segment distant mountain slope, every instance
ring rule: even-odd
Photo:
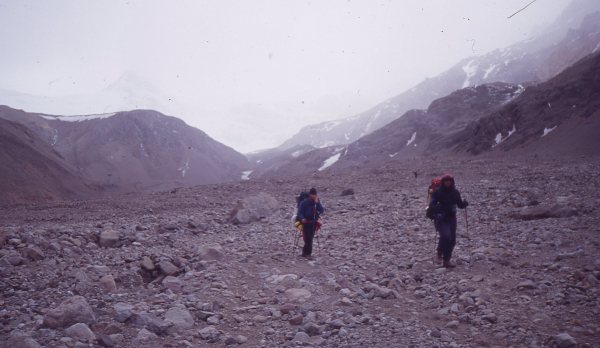
[[[21,124],[0,118],[0,204],[13,203],[24,203],[41,200],[51,200],[86,197],[92,192],[75,173],[72,167],[50,146],[33,132]]]
[[[272,173],[277,172],[280,167],[285,167],[294,162],[299,157],[316,149],[309,145],[300,145],[285,150],[277,148],[258,152],[246,155],[250,163],[250,169],[247,173],[247,177],[244,179],[248,179],[261,176],[265,173]]]
[[[555,77],[543,83],[529,86],[495,83],[464,88],[436,100],[425,110],[412,110],[406,113],[402,117],[346,146],[330,147],[314,150],[300,156],[291,161],[283,162],[273,170],[261,172],[262,176],[296,175],[323,170],[338,170],[350,168],[377,167],[388,161],[405,160],[417,160],[424,157],[433,158],[443,156],[506,155],[518,157],[524,155],[562,156],[599,155],[600,139],[600,51],[584,58]]]
[[[386,126],[348,145],[344,155],[341,159],[342,163],[350,162],[355,163],[378,162],[392,158],[411,157],[430,154],[444,149],[446,145],[444,140],[447,136],[461,131],[470,124],[495,109],[501,107],[525,91],[525,86],[500,83],[494,83],[475,87],[469,87],[456,91],[445,97],[433,101],[427,110],[413,110]]]
[[[503,49],[496,50],[485,55],[468,58],[438,76],[425,80],[413,88],[374,107],[356,116],[304,127],[294,136],[281,145],[280,149],[287,149],[299,145],[310,145],[318,148],[350,143],[384,126],[412,109],[424,109],[434,100],[462,88],[492,82],[519,83],[544,81],[554,76],[583,57],[600,48],[600,1],[592,0],[575,0],[563,13],[554,24],[548,27],[532,40],[524,41]]]
[[[139,110],[109,114],[67,117],[28,113],[6,107],[0,107],[0,117],[19,122],[36,132],[39,136],[50,144],[89,182],[122,190],[132,190],[153,189],[195,185],[239,180],[242,171],[248,167],[247,158],[234,150],[212,139],[203,132],[186,124],[182,120],[149,110]]]
[[[284,162],[275,170],[262,172],[264,176],[290,175],[297,173],[324,170],[330,168],[343,168],[381,163],[391,159],[419,157],[443,146],[442,134],[453,134],[461,131],[472,122],[507,103],[525,90],[525,86],[502,83],[494,83],[458,90],[445,97],[435,100],[427,110],[412,110],[384,127],[373,132],[346,146],[329,147],[313,151],[300,156],[290,163]]]
[[[600,51],[580,61],[549,81],[526,89],[523,94],[508,104],[471,124],[462,131],[450,136],[447,141],[454,151],[478,154],[490,151],[501,152],[532,152],[553,155],[559,154],[564,155],[597,154],[600,146]]]

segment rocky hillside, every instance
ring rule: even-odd
[[[259,172],[263,176],[295,175],[327,169],[336,171],[342,168],[359,168],[365,166],[378,166],[385,162],[408,158],[421,160],[425,157],[476,155],[482,154],[501,155],[509,150],[511,156],[525,156],[531,154],[547,156],[561,156],[598,155],[600,127],[600,51],[583,59],[548,81],[537,85],[514,85],[502,83],[486,84],[459,90],[446,97],[435,100],[427,110],[413,110],[388,125],[346,146],[330,147],[312,151],[298,157],[291,161],[283,162],[272,171]]]
[[[525,86],[500,83],[496,83],[461,89],[446,97],[434,100],[426,111],[415,110],[394,121],[387,126],[372,133],[347,146],[339,163],[344,164],[364,165],[402,157],[407,158],[419,156],[430,156],[444,149],[447,145],[446,138],[450,135],[458,133],[462,131],[473,122],[506,104],[520,95],[525,90]]]
[[[54,116],[28,113],[6,107],[0,107],[0,118],[10,119],[21,123],[31,129],[49,144],[89,182],[122,191],[164,188],[240,180],[240,174],[247,166],[247,161],[245,157],[232,149],[215,141],[203,132],[186,124],[179,119],[148,110],[139,110],[109,114],[82,116]]]
[[[0,204],[6,204],[23,203],[41,200],[54,200],[64,198],[82,198],[90,195],[92,191],[85,185],[72,166],[67,163],[61,155],[33,132],[20,124],[0,118]]]
[[[440,75],[426,80],[409,90],[378,105],[373,108],[353,117],[307,126],[292,138],[281,145],[282,150],[298,145],[310,145],[316,147],[325,147],[351,143],[393,121],[411,109],[424,109],[434,100],[447,95],[458,89],[494,82],[504,82],[513,84],[544,81],[554,76],[580,59],[600,48],[600,2],[593,0],[575,0],[559,17],[556,22],[543,30],[535,38],[479,56],[467,58]]]
[[[458,90],[446,97],[435,100],[427,110],[411,110],[404,115],[387,126],[363,137],[347,146],[329,147],[312,151],[297,157],[290,161],[283,161],[276,167],[269,170],[257,171],[256,177],[260,175],[273,177],[325,170],[336,170],[340,168],[357,167],[368,165],[378,165],[383,162],[407,158],[413,158],[430,155],[446,145],[445,140],[450,134],[455,134],[463,130],[472,122],[488,114],[493,110],[501,107],[521,94],[526,88],[522,85],[514,85],[503,83],[495,83]]]
[[[86,345],[124,347],[298,347],[597,347],[600,343],[600,263],[597,256],[600,218],[595,188],[600,185],[600,163],[586,159],[556,161],[530,158],[527,162],[495,160],[393,162],[380,167],[336,175],[327,171],[300,181],[294,178],[188,188],[173,193],[159,192],[72,204],[48,204],[0,209],[0,347],[82,347]],[[425,191],[431,176],[448,171],[454,173],[463,196],[470,200],[468,231],[461,211],[457,246],[453,257],[458,267],[450,272],[433,264],[435,236],[431,222],[423,217]],[[319,188],[326,211],[314,262],[297,257],[300,251],[292,248],[294,232],[290,219],[298,189],[312,186]],[[252,223],[234,224],[229,220],[240,199],[253,201],[252,197],[270,205]],[[350,187],[356,194],[341,196]]]
[[[526,89],[518,98],[499,109],[471,124],[462,131],[448,138],[447,145],[458,151],[464,151],[474,154],[478,154],[492,150],[497,151],[509,151],[513,153],[534,152],[546,155],[573,155],[582,154],[597,155],[597,150],[600,145],[600,73],[600,51],[574,65],[547,82]]]

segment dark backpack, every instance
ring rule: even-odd
[[[298,195],[296,199],[297,207],[298,208],[303,201],[309,197],[309,193],[305,191],[303,191]]]
[[[297,211],[299,208],[301,203],[309,197],[309,193],[305,191],[302,191],[296,198],[297,207]],[[294,219],[295,222],[298,222],[299,220],[297,212],[296,213]]]

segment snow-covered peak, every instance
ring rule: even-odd
[[[78,122],[91,120],[96,119],[103,119],[111,117],[115,115],[117,113],[102,113],[104,114],[81,115],[65,116],[43,115],[39,115],[42,117],[49,120],[56,120],[68,122]]]

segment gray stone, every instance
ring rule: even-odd
[[[209,326],[200,330],[199,333],[201,339],[206,340],[210,342],[217,342],[220,338],[220,332],[213,326]]]
[[[129,304],[119,302],[113,305],[113,309],[116,311],[115,320],[119,322],[124,322],[128,320],[133,314],[132,309],[135,307]]]
[[[155,265],[153,261],[149,257],[145,256],[142,258],[141,265],[140,263],[141,268],[145,270],[150,272],[155,270]]]
[[[517,288],[524,289],[535,289],[539,287],[531,280],[526,280],[522,282],[520,282],[517,286]]]
[[[86,324],[82,323],[78,323],[66,328],[65,332],[68,336],[76,340],[81,341],[86,341],[90,342],[95,340],[96,338],[95,334],[91,330]]]
[[[40,348],[42,347],[36,340],[31,337],[22,335],[17,335],[19,336],[15,336],[8,338],[3,347],[12,348]]]
[[[575,347],[577,344],[576,340],[571,336],[567,333],[561,333],[555,336],[554,335],[554,340],[559,348],[566,348]]]
[[[144,342],[156,340],[158,337],[156,334],[144,328],[142,328],[138,333],[134,339],[134,341],[139,342]]]
[[[257,323],[265,323],[270,319],[266,316],[261,315],[257,315],[253,317],[253,321]]]
[[[102,247],[115,247],[119,246],[119,241],[120,237],[118,232],[113,230],[105,230],[100,233],[99,240],[99,245]]]
[[[303,301],[310,298],[311,297],[311,293],[309,290],[301,288],[292,288],[287,290],[286,290],[284,294],[289,300],[296,301]]]
[[[177,307],[170,308],[165,314],[165,321],[173,324],[172,328],[168,330],[173,332],[192,328],[195,323],[194,319],[190,312],[186,309]]]
[[[257,221],[272,215],[279,209],[279,205],[276,199],[272,196],[262,192],[256,195],[248,197],[239,202],[237,206],[233,210],[230,215],[230,221],[234,224],[246,224]]]
[[[32,261],[39,261],[44,259],[45,255],[42,250],[37,247],[27,247],[20,250],[23,256]]]
[[[540,205],[534,206],[528,206],[521,209],[513,213],[513,217],[524,220],[530,220],[552,218],[566,218],[578,215],[579,213],[578,209],[570,205],[554,204],[555,205],[545,206]]]
[[[175,275],[179,272],[179,268],[172,264],[171,262],[167,261],[162,261],[158,263],[158,267],[163,274],[169,276]]]
[[[182,283],[180,279],[176,277],[172,276],[168,276],[163,279],[162,283],[166,288],[176,292],[180,291],[182,287]]]
[[[458,328],[459,324],[459,321],[455,320],[449,322],[444,326],[447,328],[453,329]]]
[[[222,260],[224,257],[224,253],[222,247],[219,245],[211,245],[207,246],[203,246],[198,248],[197,253],[200,259],[200,260],[207,261]]]
[[[344,326],[344,322],[340,319],[334,319],[336,320],[332,320],[329,324],[329,328],[330,327],[333,329],[339,329],[343,327]]]
[[[219,316],[215,315],[212,315],[206,319],[207,324],[212,325],[218,325],[220,322]]]
[[[303,332],[297,332],[293,338],[293,340],[292,340],[294,343],[298,343],[302,344],[308,342],[310,338],[310,337],[307,333]]]
[[[482,320],[488,321],[488,322],[492,323],[496,323],[498,319],[497,320],[497,316],[493,313],[490,313],[482,316]]]
[[[95,316],[91,308],[83,296],[73,296],[63,302],[57,307],[48,311],[44,317],[43,322],[44,326],[52,328],[63,328],[78,323],[90,324],[95,322]]]
[[[137,313],[131,316],[130,321],[134,326],[143,327],[149,330],[158,335],[162,335],[166,334],[169,329],[173,324],[157,317],[156,315],[144,312],[140,313]]]
[[[323,332],[323,328],[315,323],[309,322],[303,326],[303,331],[309,335],[310,336],[315,336],[319,335]]]
[[[100,288],[108,292],[114,292],[117,290],[116,283],[113,276],[109,274],[102,277],[100,279],[98,283]]]
[[[297,315],[293,317],[289,320],[290,325],[295,325],[293,326],[301,325],[303,321],[304,317],[300,314]]]
[[[103,334],[101,334],[97,336],[97,340],[99,345],[105,347],[112,347],[116,346],[115,340],[109,335]]]

